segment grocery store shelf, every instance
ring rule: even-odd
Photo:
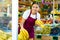
[[[35,34],[37,37],[37,35],[44,36],[48,36],[59,37],[59,35],[55,35],[45,34]]]
[[[35,34],[38,35],[45,36],[49,36],[51,34]]]

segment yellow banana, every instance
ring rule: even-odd
[[[8,40],[12,40],[12,37],[9,37]]]
[[[25,29],[21,29],[20,32],[20,34],[18,36],[18,40],[27,40],[29,38],[29,34],[28,33]]]
[[[10,38],[8,37],[13,37],[11,36],[9,36],[7,33],[2,30],[0,30],[0,40],[8,40]]]
[[[36,20],[35,23],[36,24],[43,28],[44,28],[44,23],[40,20]]]
[[[3,40],[1,37],[0,40]]]
[[[46,25],[43,29],[42,31],[41,29],[41,34],[49,34],[51,30],[51,28],[47,26]]]

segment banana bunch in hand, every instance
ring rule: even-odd
[[[28,30],[22,29],[20,29],[20,34],[18,36],[18,40],[28,40],[29,39],[29,35],[27,31]]]
[[[35,23],[36,24],[43,28],[44,28],[44,23],[40,20],[36,20]]]

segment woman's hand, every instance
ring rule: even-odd
[[[24,27],[21,27],[21,29],[24,29]]]
[[[21,29],[24,29],[23,25],[25,21],[25,19],[23,17],[20,24],[19,22]]]

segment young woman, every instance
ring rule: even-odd
[[[26,29],[28,31],[29,35],[29,40],[34,40],[34,27],[33,26],[35,25],[35,21],[38,20],[40,20],[40,14],[38,13],[39,9],[39,6],[37,2],[33,2],[32,7],[31,9],[25,11],[22,17],[22,22],[20,24],[21,29]]]

